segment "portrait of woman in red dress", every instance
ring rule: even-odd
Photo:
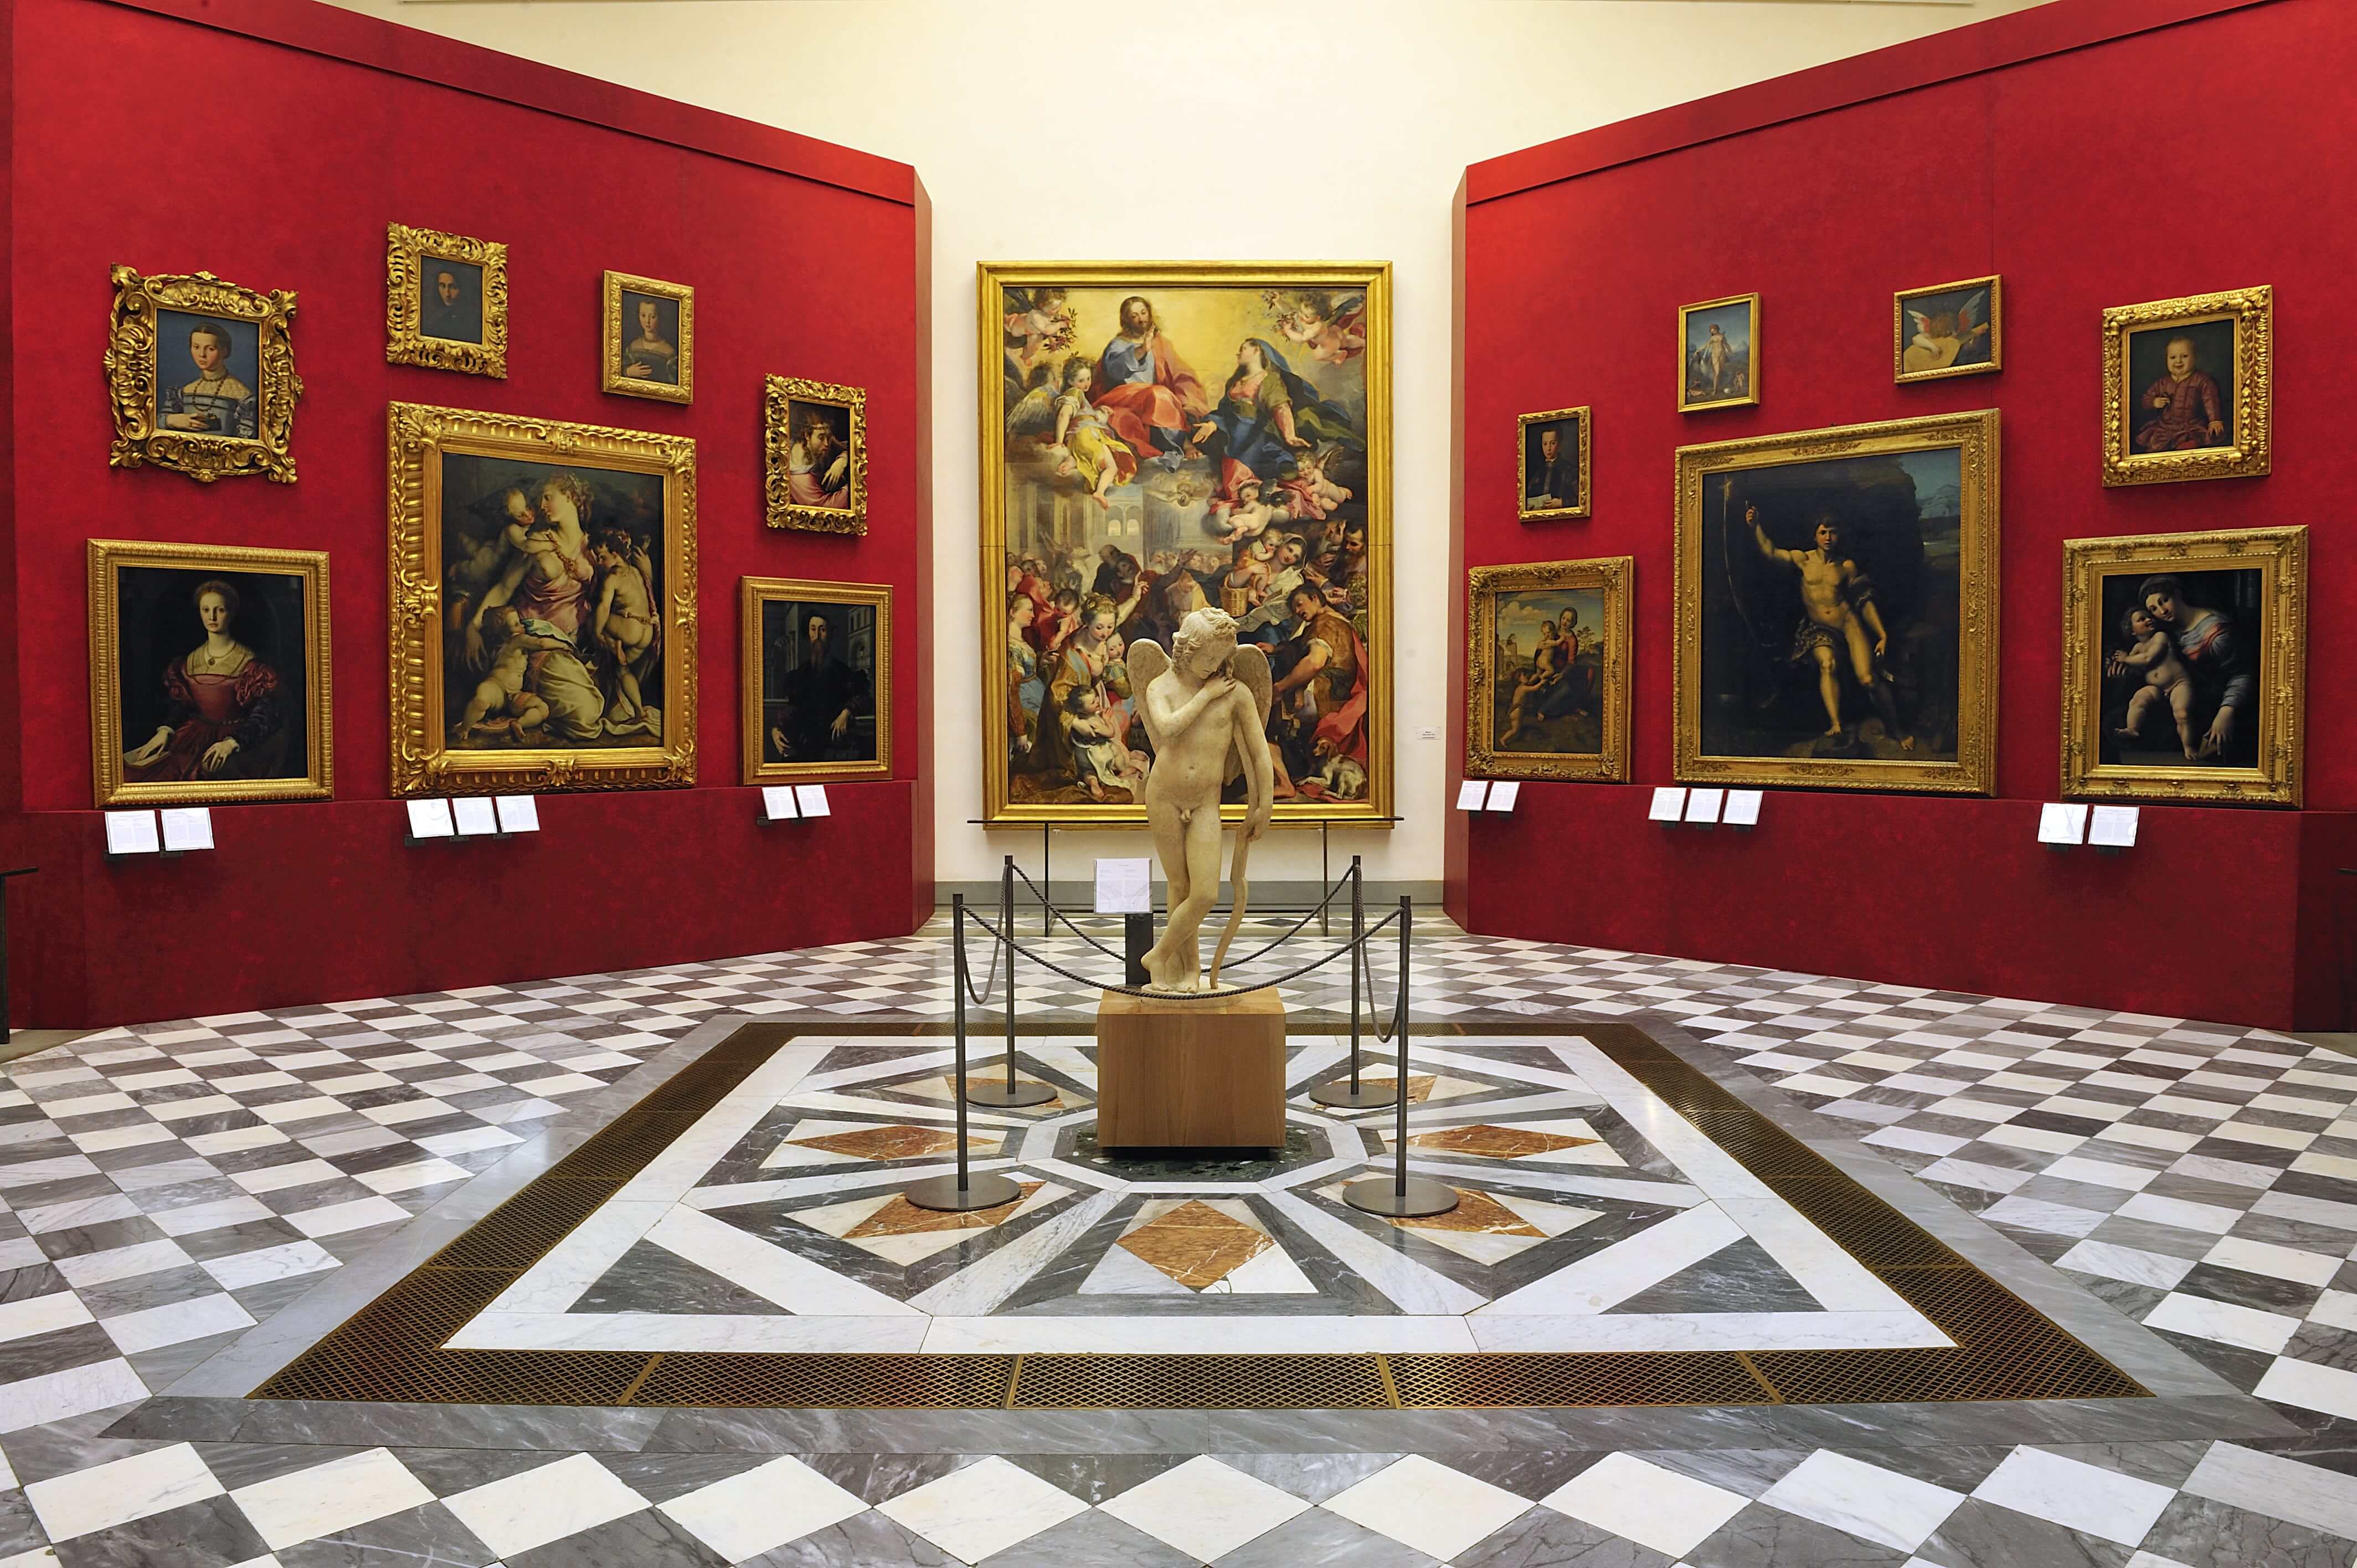
[[[227,580],[209,579],[199,585],[191,597],[206,639],[197,647],[166,666],[162,674],[164,715],[149,735],[124,756],[124,780],[136,783],[285,777],[288,729],[283,684],[276,670],[234,634],[243,598]]]

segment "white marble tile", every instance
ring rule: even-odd
[[[148,1390],[125,1359],[117,1358],[0,1385],[0,1435],[148,1398]]]
[[[2227,1441],[2212,1444],[2180,1489],[2189,1496],[2207,1498],[2266,1518],[2280,1519],[2346,1541],[2357,1539],[2357,1479],[2336,1471],[2244,1447]],[[2351,1413],[2346,1407],[2333,1413]]]
[[[675,1208],[648,1231],[645,1239],[790,1311],[813,1316],[916,1316],[919,1309],[694,1208]]]
[[[2051,1162],[2042,1174],[2051,1178],[2083,1183],[2121,1190],[2140,1191],[2160,1175],[2158,1170],[2077,1155],[2067,1155]]]
[[[1911,1552],[1941,1527],[1950,1514],[1965,1500],[1964,1494],[1830,1451],[1818,1450],[1762,1494],[1760,1501],[1845,1532]]]
[[[1600,1313],[1743,1239],[1746,1231],[1714,1203],[1680,1213],[1575,1262],[1489,1303],[1476,1315],[1525,1316]]]
[[[1246,1309],[1234,1314],[1142,1316],[1008,1316],[933,1319],[923,1341],[926,1353],[1149,1353],[1211,1352],[1310,1354],[1356,1352],[1469,1351],[1477,1348],[1465,1318],[1454,1316],[1303,1316],[1255,1314]]]
[[[447,1156],[519,1144],[522,1141],[514,1134],[495,1127],[484,1126],[433,1135],[416,1141],[419,1146],[436,1155]]]
[[[1974,1498],[2129,1547],[2138,1545],[2173,1498],[2173,1488],[2024,1445],[2014,1449],[1971,1494]]]
[[[362,1173],[355,1178],[362,1185],[382,1195],[404,1193],[469,1179],[473,1173],[447,1160],[436,1157]]]
[[[1407,1455],[1325,1501],[1324,1509],[1434,1558],[1447,1559],[1467,1551],[1531,1509],[1531,1500],[1419,1455]]]
[[[2326,1289],[2308,1315],[2309,1320],[2340,1329],[2357,1331],[2357,1294],[2332,1289]]]
[[[290,1213],[283,1217],[307,1236],[315,1239],[409,1219],[410,1212],[388,1197],[371,1197]]]
[[[2162,1197],[2149,1193],[2139,1193],[2115,1211],[2122,1217],[2147,1220],[2190,1230],[2223,1235],[2241,1217],[2240,1212],[2230,1208]]]
[[[175,1237],[193,1235],[275,1218],[273,1210],[251,1197],[238,1197],[159,1211],[149,1217],[167,1234]]]
[[[752,1559],[866,1510],[866,1503],[795,1457],[787,1455],[661,1504],[657,1509],[678,1522],[726,1561],[735,1563]]]
[[[2026,1198],[2018,1194],[2006,1197],[1981,1212],[1980,1218],[1989,1223],[2082,1239],[2103,1223],[2107,1217],[2104,1212]]]
[[[2273,1355],[2280,1353],[2301,1322],[2298,1318],[2200,1296],[2171,1292],[2142,1319],[2147,1326],[2199,1337]]]
[[[576,1455],[444,1498],[444,1505],[490,1550],[505,1559],[646,1509],[647,1501],[587,1455]]]
[[[673,1208],[668,1201],[626,1202],[610,1198],[560,1240],[491,1304],[495,1310],[528,1313],[561,1313],[571,1307],[587,1289],[611,1270],[645,1234]]]
[[[140,1218],[144,1212],[135,1198],[120,1192],[109,1195],[19,1209],[18,1216],[27,1232],[38,1236],[53,1231]]]
[[[1972,1140],[1943,1133],[1903,1127],[1888,1127],[1867,1136],[1860,1141],[1868,1145],[1944,1157],[1967,1145]]]
[[[1238,1549],[1309,1509],[1309,1503],[1207,1455],[1199,1455],[1100,1505],[1099,1509],[1200,1562],[1210,1563]]]
[[[2202,1262],[2317,1286],[2330,1283],[2339,1272],[2342,1259],[2297,1248],[2225,1235],[2203,1256]]]
[[[930,1320],[917,1314],[884,1316],[699,1314],[504,1312],[494,1309],[478,1315],[447,1342],[454,1349],[694,1351],[778,1354],[913,1352],[923,1348]]]
[[[217,1293],[103,1319],[101,1325],[125,1356],[252,1326],[255,1321],[231,1295]]]
[[[0,1343],[25,1338],[91,1321],[91,1315],[79,1297],[68,1289],[0,1303]]]
[[[2357,1419],[2357,1372],[2277,1356],[2254,1390],[2257,1396],[2341,1417]]]
[[[2087,1135],[2007,1123],[1984,1132],[1978,1141],[2048,1154],[2064,1154],[2088,1142]],[[1875,1142],[1871,1137],[1865,1142]]]
[[[343,1179],[346,1173],[325,1159],[313,1158],[288,1162],[232,1174],[231,1179],[249,1193],[261,1194]]]
[[[1919,1179],[2006,1194],[2009,1194],[2033,1178],[2033,1172],[1951,1157],[1938,1160],[1915,1174]]]
[[[1413,1315],[1463,1315],[1483,1305],[1483,1297],[1409,1257],[1384,1240],[1367,1234],[1324,1206],[1289,1191],[1267,1193],[1270,1205],[1387,1297],[1402,1313]]]
[[[2172,1289],[2195,1265],[2195,1261],[2084,1239],[2057,1259],[2055,1267],[2130,1283]]]
[[[1087,1194],[1021,1235],[910,1299],[910,1305],[924,1313],[952,1316],[982,1316],[993,1311],[1048,1263],[1080,1239],[1122,1200],[1117,1191]]]
[[[1741,1495],[1657,1466],[1627,1454],[1613,1454],[1598,1462],[1542,1500],[1549,1508],[1674,1557],[1692,1550],[1747,1506],[1749,1499]]]
[[[180,1442],[27,1485],[24,1494],[51,1541],[68,1541],[221,1494],[224,1489],[191,1444]]]
[[[963,1563],[976,1563],[1087,1510],[1088,1504],[1004,1459],[992,1456],[888,1500],[877,1510]]]
[[[70,1285],[81,1289],[188,1264],[193,1260],[176,1241],[167,1239],[55,1260],[54,1266]]]
[[[1569,1352],[1587,1351],[1727,1350],[1892,1348],[1946,1348],[1954,1343],[1921,1315],[1902,1307],[1899,1312],[1624,1314],[1498,1316],[1480,1312],[1464,1319],[1478,1348],[1485,1351]]]
[[[348,1530],[388,1515],[434,1501],[435,1495],[387,1450],[381,1446],[242,1487],[230,1495],[273,1551]]]
[[[202,1266],[226,1290],[236,1291],[267,1282],[337,1268],[339,1260],[314,1242],[307,1240],[205,1261]]]

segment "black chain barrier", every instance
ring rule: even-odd
[[[1298,968],[1246,987],[1229,987],[1216,991],[1174,992],[1105,983],[1074,972],[1025,947],[979,916],[968,912],[965,922],[977,927],[1020,955],[1049,972],[1082,986],[1110,993],[1161,1001],[1204,1001],[1231,999],[1237,991],[1265,989],[1287,983],[1319,969],[1344,954],[1363,951],[1366,941],[1401,918],[1395,910],[1351,941]]]
[[[1327,889],[1324,897],[1290,928],[1265,947],[1243,958],[1227,960],[1222,969],[1237,969],[1263,958],[1305,929],[1308,923],[1327,909],[1340,890],[1353,880],[1347,872]],[[1017,865],[1013,871],[1039,903],[1051,920],[1060,920],[1072,934],[1108,958],[1125,961],[1125,955],[1116,952],[1098,941],[1049,900],[1049,896]]]

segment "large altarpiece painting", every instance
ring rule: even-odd
[[[994,821],[1131,821],[1153,748],[1139,721],[1125,653],[1140,639],[1168,648],[1180,620],[1196,607],[1223,607],[1272,662],[1276,695],[1267,727],[1279,819],[1387,819],[1393,790],[1388,265],[985,263],[979,268],[985,816]]]

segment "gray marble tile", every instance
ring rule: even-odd
[[[1219,1568],[1435,1568],[1437,1560],[1323,1509],[1311,1509],[1217,1560]]]
[[[887,1563],[912,1568],[962,1568],[957,1560],[884,1516],[870,1510],[748,1561],[740,1568],[879,1568]]]
[[[1197,1568],[1200,1559],[1180,1552],[1115,1518],[1092,1511],[1065,1520],[1017,1544],[981,1560],[981,1568]]]
[[[266,1543],[228,1497],[218,1496],[59,1543],[55,1550],[62,1568],[209,1568],[247,1562],[266,1552]]]
[[[2203,1568],[2346,1568],[2356,1552],[2351,1541],[2297,1524],[2239,1509],[2214,1500],[2181,1495],[2172,1500],[2144,1541],[2144,1549],[2160,1556]]]
[[[1185,1462],[1187,1455],[1171,1454],[1099,1455],[1007,1454],[1007,1460],[1092,1506],[1110,1500]]]
[[[728,1568],[726,1561],[669,1517],[652,1510],[642,1510],[505,1559],[505,1568]]]
[[[1684,1556],[1691,1568],[1896,1568],[1909,1559],[1910,1553],[1855,1537],[1812,1520],[1762,1504],[1749,1505]]]
[[[1919,1550],[1917,1555],[1943,1568],[2126,1568],[2132,1549],[2076,1532],[2031,1516],[1968,1498]]]
[[[497,1558],[439,1501],[407,1509],[277,1552],[282,1568],[387,1568],[393,1564],[408,1564],[414,1568],[488,1568]]]
[[[1455,1568],[1669,1568],[1671,1558],[1579,1520],[1540,1508],[1531,1511],[1455,1559]]]

